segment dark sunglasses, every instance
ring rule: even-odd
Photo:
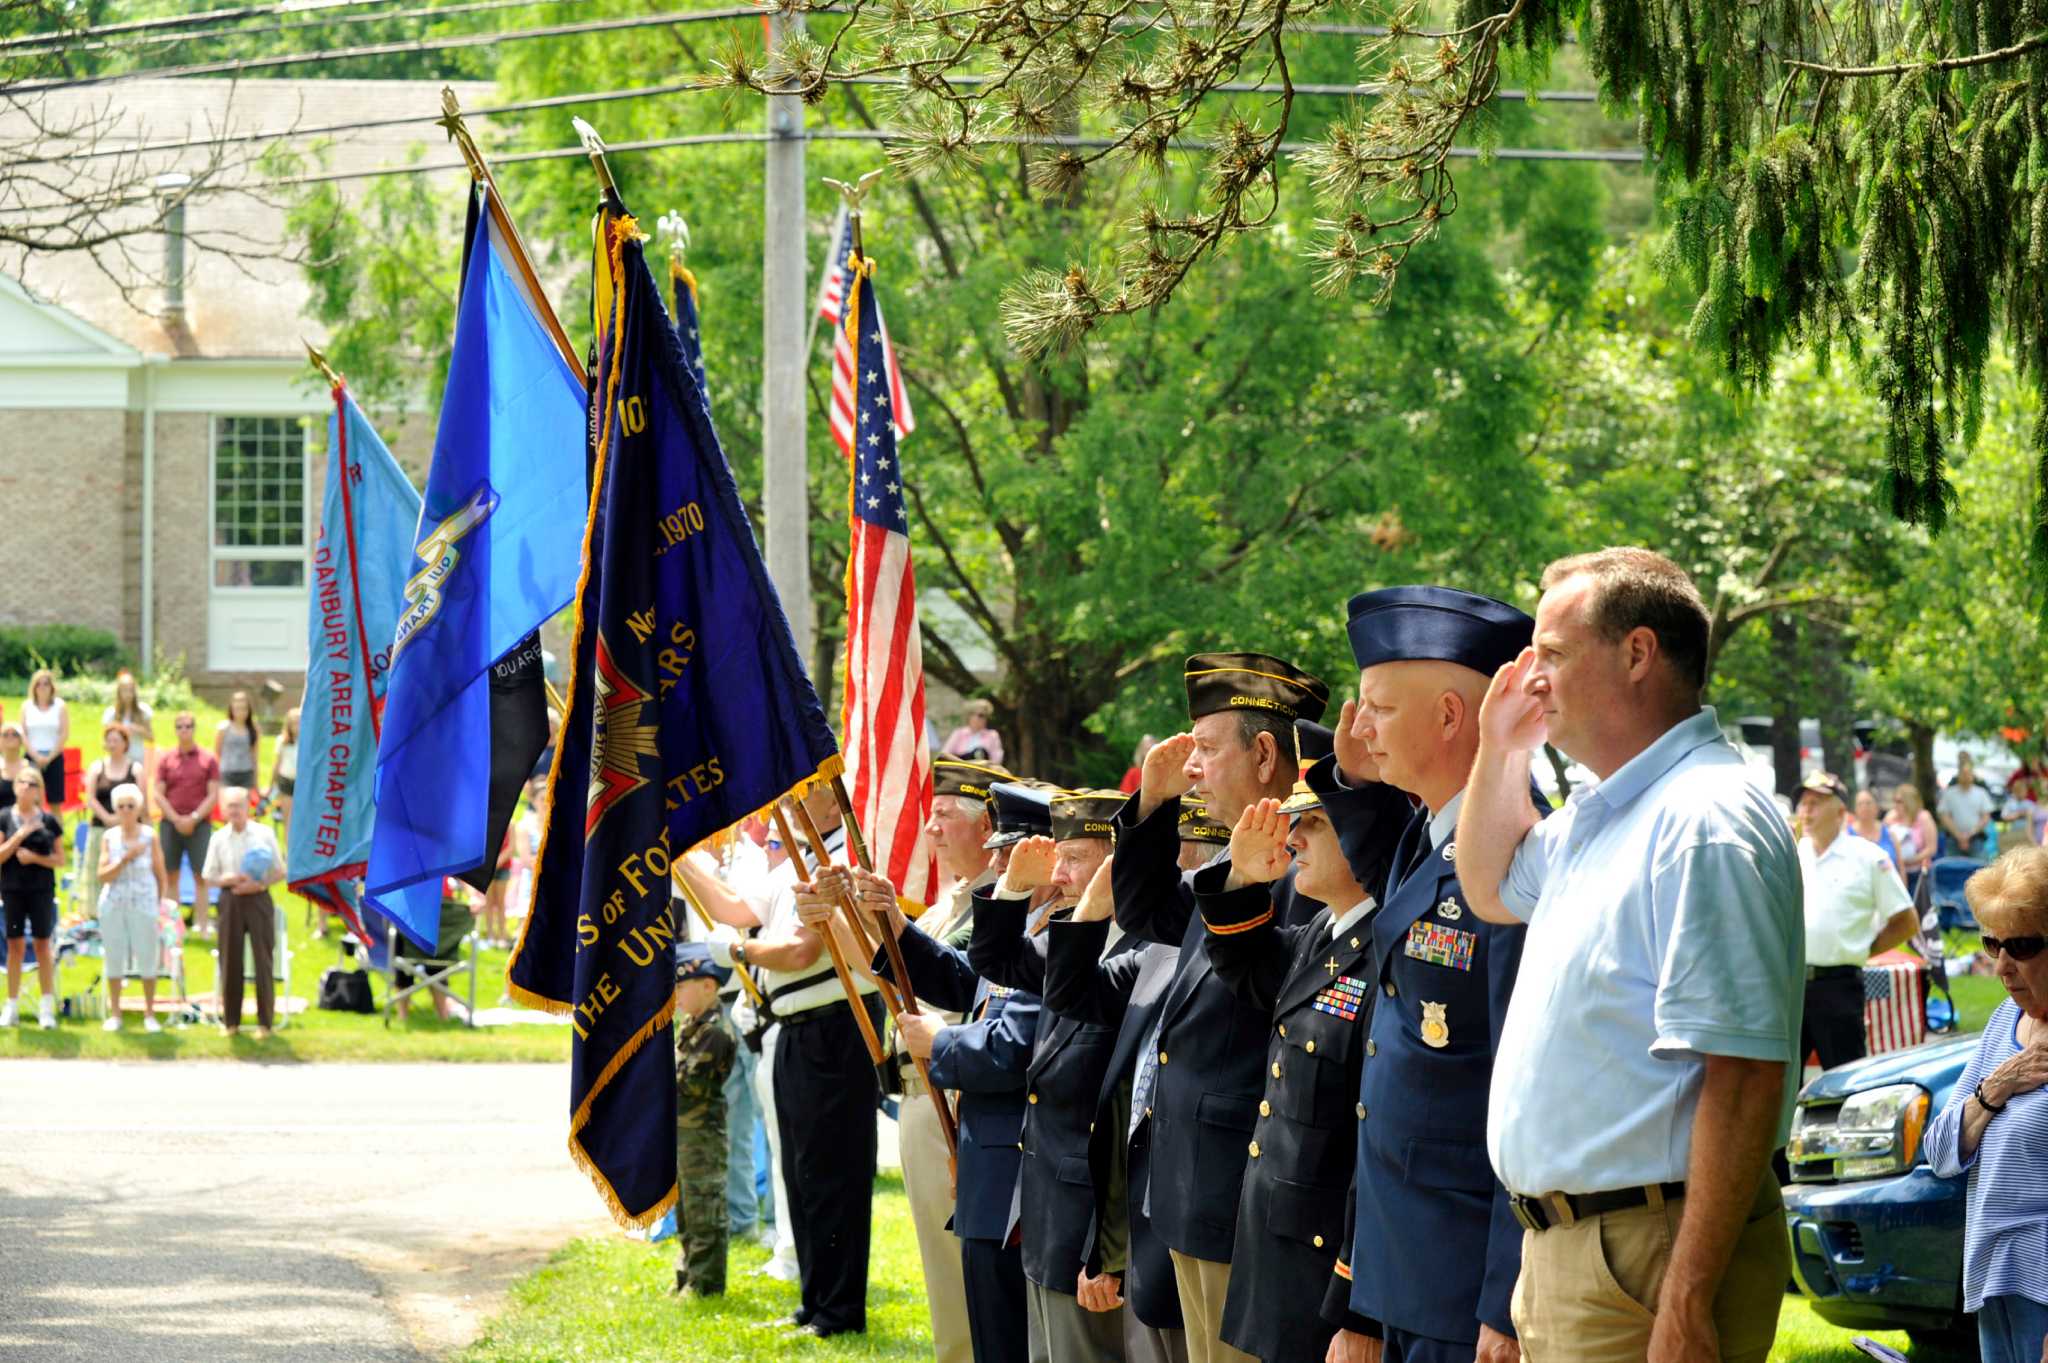
[[[1981,947],[1987,958],[1994,958],[2002,951],[2014,961],[2023,962],[2035,958],[2048,944],[2048,937],[2033,935],[2004,938],[1985,935],[1980,937]]]

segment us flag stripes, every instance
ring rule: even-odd
[[[1925,1039],[1924,966],[1918,961],[1895,963],[1874,961],[1862,970],[1867,1051],[1872,1056],[1917,1045]]]
[[[850,541],[847,571],[847,653],[843,748],[854,775],[853,804],[870,843],[874,864],[906,898],[929,904],[935,896],[937,870],[924,828],[932,805],[931,757],[925,734],[925,699],[915,585],[897,444],[898,385],[891,378],[883,316],[872,287],[873,262],[853,251],[847,261],[843,315],[835,348],[835,436],[839,426],[839,391],[844,381],[850,472]],[[836,356],[847,356],[843,376]]]
[[[852,443],[856,434],[855,405],[855,349],[843,324],[848,262],[853,250],[853,236],[850,216],[843,205],[834,225],[831,252],[819,292],[818,315],[835,326],[830,427],[836,443],[847,458],[853,458]],[[881,325],[878,309],[876,319],[882,363],[878,371],[886,375],[891,424],[898,439],[915,431],[916,426],[904,381],[886,327]]]

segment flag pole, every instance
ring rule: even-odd
[[[486,208],[503,234],[513,260],[535,304],[537,312],[569,369],[587,387],[589,380],[587,372],[541,285],[525,243],[505,206],[494,175],[463,120],[453,88],[444,86],[442,93],[443,117],[437,121],[457,144],[475,182],[485,187]]]
[[[878,1066],[884,1063],[886,1057],[845,960],[837,938],[828,925],[822,932],[823,941],[848,1001],[873,1063]],[[811,874],[782,804],[778,802],[774,810],[774,817],[800,881],[810,882]]]
[[[344,380],[332,367],[323,354],[308,341],[301,339],[310,362],[329,384],[330,388],[345,388]]]
[[[872,860],[842,778],[836,775],[832,779],[832,789],[856,864],[863,870],[873,872]],[[939,1088],[932,1085],[926,1059],[912,1055],[913,1062],[939,1114],[940,1127],[951,1158],[957,1159],[957,1137],[954,1117]],[[880,935],[893,974],[911,1006],[916,1002],[905,960],[897,936],[885,925]],[[799,813],[810,828],[809,814],[799,806]],[[845,911],[850,920],[855,915],[851,904],[845,904]]]
[[[701,920],[708,933],[716,929],[716,922],[688,885],[680,870],[672,869],[671,875],[675,886]],[[757,1008],[765,1007],[765,998],[745,965],[735,965],[734,970]]]

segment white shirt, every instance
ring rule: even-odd
[[[1784,1140],[1801,1076],[1797,1054],[1805,980],[1799,863],[1789,827],[1771,799],[1756,789],[1709,707],[1672,728],[1604,781],[1575,788],[1563,809],[1538,824],[1521,842],[1500,892],[1507,906],[1530,925],[1492,1074],[1486,1138],[1493,1167],[1509,1192],[1582,1194],[1684,1179],[1688,1168],[1693,1123],[1708,1055],[1784,1062],[1786,1074],[1776,1136]]]
[[[821,949],[817,962],[802,971],[787,972],[761,967],[758,980],[777,1017],[785,1019],[847,998],[837,978],[828,950]],[[794,858],[771,871],[770,878],[775,886],[760,935],[772,941],[793,938],[803,925],[796,909],[796,870]],[[836,828],[823,836],[828,852],[837,864],[851,864],[845,854],[843,828]],[[849,961],[849,968],[860,994],[877,993],[877,985]],[[805,847],[807,864],[810,849]]]
[[[1376,907],[1376,900],[1370,895],[1340,916],[1333,918],[1331,925],[1331,934],[1332,940],[1342,937]]]
[[[1813,838],[1801,838],[1798,847],[1804,890],[1806,964],[1818,967],[1848,965],[1861,966],[1869,957],[1873,941],[1892,916],[1912,905],[1888,855],[1878,845],[1856,836],[1845,826],[1824,851],[1816,852]]]
[[[1986,818],[1993,812],[1994,802],[1988,790],[1978,781],[1966,788],[1955,782],[1941,792],[1937,800],[1936,812],[1939,817],[1944,818],[1967,838],[1979,831],[1979,821]]]
[[[49,707],[38,706],[32,699],[23,701],[21,716],[27,746],[30,752],[39,757],[47,756],[57,751],[65,703],[61,697],[54,697]]]
[[[274,832],[267,826],[251,818],[241,831],[236,831],[231,823],[225,823],[215,828],[210,838],[202,871],[202,879],[214,880],[241,874],[245,852],[252,846],[266,846],[271,856],[271,871],[261,879],[266,886],[282,878],[284,867]]]

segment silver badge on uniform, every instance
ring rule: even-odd
[[[1447,863],[1455,861],[1455,841],[1449,841],[1445,845],[1442,851],[1441,856]]]
[[[1440,1049],[1448,1046],[1449,1036],[1446,1015],[1446,1003],[1423,1001],[1423,1016],[1420,1028],[1420,1037],[1424,1044],[1430,1047]]]
[[[1439,916],[1448,921],[1457,921],[1462,917],[1463,909],[1455,899],[1448,898],[1437,906],[1436,912]]]

